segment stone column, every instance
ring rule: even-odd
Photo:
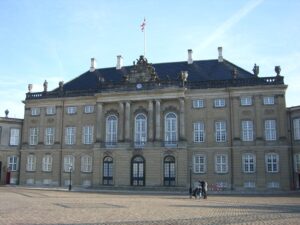
[[[156,141],[160,141],[161,139],[160,135],[161,129],[160,120],[161,122],[160,113],[160,100],[156,100],[155,103],[156,101],[156,123],[155,138]]]
[[[125,141],[130,141],[130,132],[131,134],[130,127],[130,102],[126,102],[125,115]]]
[[[180,116],[179,120],[180,118],[180,131],[179,129],[180,134],[179,134],[180,136],[180,140],[185,140],[185,103],[183,98],[181,98],[179,99],[180,103],[180,113],[179,118]]]
[[[125,103],[121,102],[119,104],[119,123],[118,136],[118,140],[122,142],[124,139],[124,104]]]
[[[98,143],[103,141],[103,136],[102,131],[104,126],[103,121],[103,103],[97,103],[97,109],[96,126],[96,142],[98,142]]]
[[[148,124],[149,128],[148,126],[148,139],[149,141],[153,141],[153,102],[151,99],[148,103],[148,122],[149,120]]]

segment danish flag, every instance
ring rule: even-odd
[[[143,33],[146,25],[146,19],[144,17],[144,20],[142,24],[141,25],[141,30]]]

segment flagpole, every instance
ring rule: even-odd
[[[144,29],[144,57],[146,57],[146,29]]]

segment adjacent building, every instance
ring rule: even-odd
[[[259,77],[259,67],[255,65],[252,74],[223,58],[222,49],[220,46],[218,58],[211,60],[193,60],[192,50],[188,50],[188,61],[151,64],[143,55],[130,66],[123,66],[122,57],[118,55],[116,68],[95,68],[95,59],[91,59],[91,67],[87,72],[66,83],[60,82],[58,88],[48,92],[46,81],[43,92],[31,93],[31,85],[24,101],[25,111],[22,135],[22,148],[20,158],[20,184],[24,185],[77,186],[98,188],[103,186],[120,187],[142,186],[152,188],[158,187],[162,188],[167,187],[188,188],[191,183],[200,180],[207,180],[210,190],[288,190],[299,187],[300,155],[299,141],[300,137],[300,112],[298,108],[286,109],[285,97],[286,87],[278,65],[275,69],[276,75],[269,77]],[[291,137],[291,129],[294,133]]]

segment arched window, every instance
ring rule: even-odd
[[[135,146],[139,147],[144,146],[147,140],[147,117],[143,114],[137,114],[135,118],[135,134],[134,138]]]
[[[137,156],[132,159],[131,172],[132,170],[131,181],[131,185],[134,186],[144,186],[145,184],[145,163],[144,158],[140,156]]]
[[[115,146],[117,142],[117,129],[118,119],[115,115],[111,115],[106,118],[106,145],[107,147],[111,146]]]
[[[81,157],[81,172],[92,172],[92,157],[88,155],[85,155]]]
[[[103,160],[103,184],[106,185],[113,185],[113,158],[111,157],[105,157]]]
[[[176,175],[175,170],[175,160],[173,156],[168,156],[164,158],[164,185],[167,186],[175,186],[175,179]]]
[[[177,133],[177,117],[175,113],[171,112],[169,113],[167,113],[165,117],[165,145],[168,146],[173,146],[177,144],[177,140],[178,136]]]
[[[43,157],[42,164],[42,170],[46,172],[51,172],[52,170],[52,156],[50,155],[46,155]]]

